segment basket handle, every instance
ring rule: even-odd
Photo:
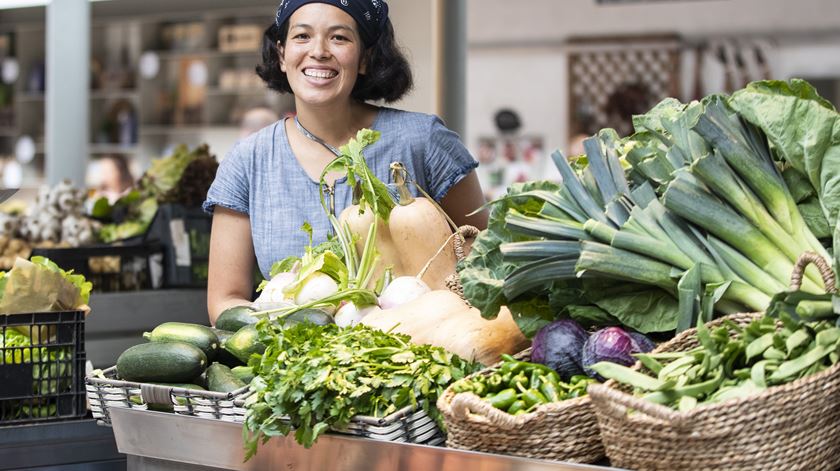
[[[462,225],[457,230],[458,236],[453,239],[453,246],[457,261],[462,261],[467,255],[464,250],[467,238],[473,238],[477,236],[480,231],[477,227],[470,225]]]
[[[170,387],[144,383],[140,384],[141,395],[141,399],[144,403],[151,404],[171,404],[171,389]]]
[[[607,384],[594,384],[587,387],[588,394],[600,404],[599,408],[612,417],[620,419],[627,415],[627,410],[630,409],[643,413],[653,418],[667,422],[677,428],[685,428],[685,419],[684,414],[675,411],[658,404],[653,403],[643,399],[637,398],[616,389]]]
[[[832,294],[837,293],[834,273],[826,260],[815,252],[808,251],[801,253],[794,266],[791,274],[790,283],[791,291],[796,291],[800,289],[803,275],[807,266],[812,263],[817,267],[824,281],[826,293]]]
[[[488,402],[480,398],[475,394],[467,392],[468,393],[459,393],[455,395],[451,402],[451,408],[454,415],[459,421],[466,421],[470,420],[489,423],[504,430],[511,430],[524,424],[524,416],[514,416],[495,408]]]

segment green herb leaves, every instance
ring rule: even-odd
[[[305,323],[286,328],[263,319],[257,326],[261,342],[268,346],[262,358],[252,360],[251,365],[261,378],[251,385],[258,391],[248,400],[244,434],[249,458],[255,454],[259,440],[295,431],[295,440],[309,448],[326,429],[346,426],[354,415],[384,416],[409,405],[418,406],[418,398],[423,398],[422,408],[431,410],[437,398],[449,383],[462,378],[476,369],[475,365],[437,347],[412,345],[407,336],[389,334],[363,326],[341,329],[334,325],[319,326]]]

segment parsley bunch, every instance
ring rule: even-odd
[[[408,336],[387,333],[361,325],[342,329],[333,324],[324,326],[303,323],[288,327],[262,320],[257,325],[261,342],[267,346],[262,358],[253,357],[250,363],[258,377],[251,385],[256,391],[246,403],[247,410],[243,432],[248,458],[255,454],[260,437],[264,442],[273,436],[286,435],[294,428],[297,442],[309,447],[330,427],[344,427],[354,415],[384,416],[409,405],[417,406],[420,399],[424,409],[434,414],[434,404],[447,385],[475,371],[478,365],[466,361],[438,347],[410,344]]]

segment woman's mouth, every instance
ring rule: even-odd
[[[325,69],[320,69],[308,68],[303,70],[303,73],[305,76],[319,79],[328,79],[333,78],[337,75],[337,71],[333,70]]]

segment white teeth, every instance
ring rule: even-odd
[[[326,79],[335,77],[338,74],[334,71],[309,69],[305,69],[303,73],[307,76],[317,78]]]

